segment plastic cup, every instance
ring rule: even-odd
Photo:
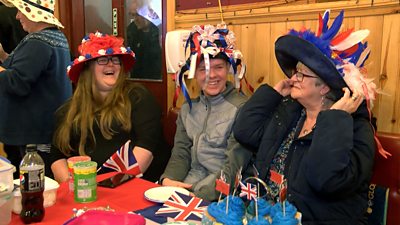
[[[91,161],[91,158],[88,156],[75,156],[67,159],[68,168],[69,182],[69,189],[70,193],[73,193],[74,191],[74,173],[73,168],[74,164],[80,162],[84,162]]]
[[[97,167],[97,163],[92,161],[82,162],[75,163],[73,168],[74,170],[74,199],[76,202],[83,203],[92,202],[97,199],[97,185],[96,181]]]
[[[6,225],[10,223],[11,219],[12,210],[13,206],[13,195],[12,193],[8,193],[0,196],[0,225]]]

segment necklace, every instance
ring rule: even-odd
[[[314,125],[310,128],[312,129],[304,129],[302,133],[304,135],[306,135],[310,133],[316,126],[315,122]]]

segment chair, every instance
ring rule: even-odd
[[[164,130],[164,136],[165,140],[170,148],[172,149],[172,148],[174,144],[174,138],[176,130],[176,120],[177,120],[180,108],[176,107],[171,107],[168,111],[167,115],[164,122],[164,127],[163,132]]]
[[[388,204],[387,213],[387,220],[386,225],[400,225],[400,134],[396,134],[383,132],[378,132],[377,136],[381,143],[384,149],[393,155],[387,159],[384,158],[377,153],[375,157],[374,171],[371,183],[376,184],[380,186],[389,188]]]

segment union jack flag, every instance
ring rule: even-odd
[[[99,171],[102,169],[106,170],[109,169],[113,171],[121,172],[133,175],[137,177],[141,177],[142,175],[139,166],[135,157],[133,153],[133,149],[131,148],[130,147],[130,140],[128,140],[125,144],[112,155],[99,169]]]
[[[257,197],[257,188],[254,184],[248,183],[246,183],[246,185],[242,182],[240,182],[241,189],[241,193],[238,195],[241,197],[246,196],[247,199],[250,200],[253,198],[255,201]]]
[[[175,221],[183,221],[192,220],[201,221],[202,215],[203,217],[203,212],[210,203],[209,202],[196,197],[189,196],[178,192],[175,192],[163,205],[156,213],[156,215],[162,215],[160,216],[170,217],[175,219]]]

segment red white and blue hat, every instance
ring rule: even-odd
[[[180,71],[178,71],[178,76],[176,80],[176,86],[181,88],[182,92],[191,108],[191,103],[189,93],[188,93],[184,78],[184,74],[188,71],[188,79],[192,79],[194,77],[195,71],[202,58],[205,60],[206,79],[209,79],[210,64],[209,59],[222,54],[230,64],[235,78],[235,84],[236,88],[240,88],[240,81],[243,77],[246,71],[246,67],[242,62],[242,54],[239,50],[235,49],[235,36],[233,32],[227,29],[226,24],[219,24],[215,27],[212,25],[197,25],[193,26],[192,30],[187,40],[185,50],[190,46],[190,54],[185,63],[181,67]],[[237,71],[240,64],[241,70]]]
[[[284,73],[290,78],[298,62],[301,62],[309,68],[321,78],[331,89],[338,100],[343,94],[342,88],[349,87],[351,91],[355,91],[363,96],[366,101],[368,110],[371,118],[371,112],[372,102],[375,98],[376,90],[376,86],[371,79],[366,79],[366,71],[364,64],[370,53],[370,49],[367,44],[362,42],[369,34],[369,30],[364,30],[354,31],[354,29],[349,29],[340,33],[339,31],[343,21],[344,12],[342,10],[333,22],[330,28],[328,26],[330,10],[326,10],[323,16],[319,15],[319,27],[315,33],[310,30],[304,28],[298,31],[294,30],[290,30],[289,34],[283,36],[278,39],[275,44],[275,52],[277,60]],[[385,158],[391,154],[385,151],[375,135],[375,139],[378,152]]]
[[[362,42],[369,34],[369,30],[362,30],[354,31],[354,29],[349,29],[339,33],[343,20],[344,14],[343,9],[335,19],[329,28],[328,25],[330,14],[330,10],[326,10],[323,16],[319,15],[319,25],[316,32],[304,28],[297,31],[293,29],[289,31],[289,34],[283,36],[278,39],[275,44],[275,54],[278,62],[283,71],[289,78],[293,75],[293,71],[296,67],[296,64],[300,61],[320,77],[334,92],[338,100],[343,94],[342,87],[348,87],[353,91],[357,90],[361,94],[368,100],[373,100],[375,97],[375,92],[376,86],[371,79],[366,79],[365,74],[364,63],[367,59],[370,53],[370,49],[367,44]]]
[[[77,83],[79,78],[80,73],[82,69],[86,62],[102,56],[109,56],[116,55],[120,56],[124,67],[127,72],[133,67],[135,60],[135,54],[130,48],[123,45],[124,40],[121,38],[98,32],[94,33],[91,33],[83,38],[81,44],[78,49],[80,56],[75,59],[71,63],[67,68],[67,73],[69,77],[73,83]]]

